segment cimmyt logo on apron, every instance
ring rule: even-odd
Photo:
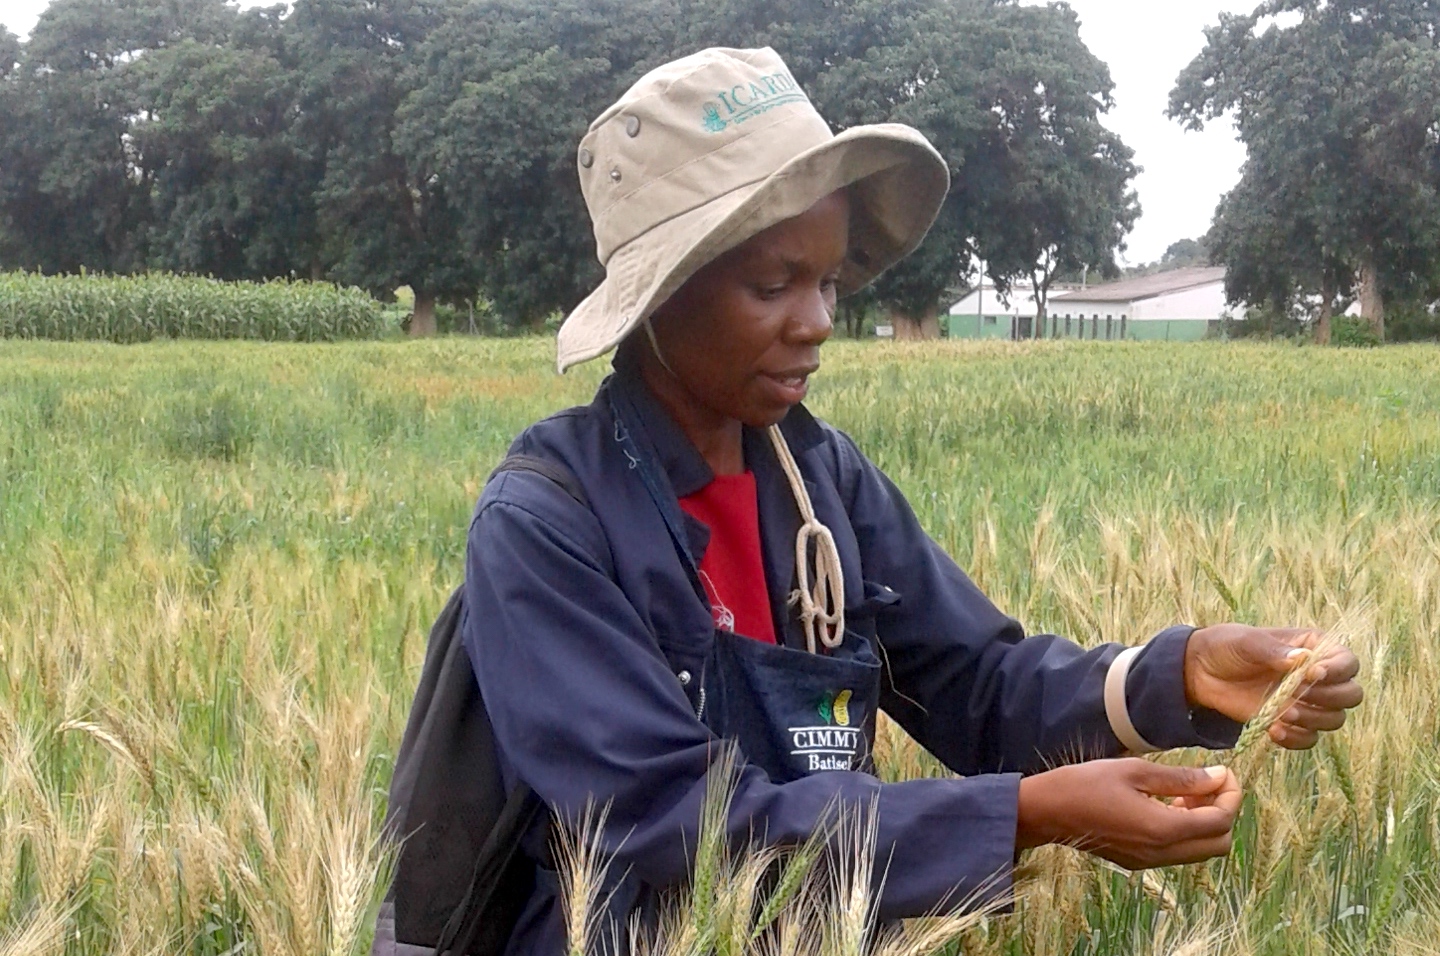
[[[809,772],[836,770],[848,771],[852,769],[861,746],[861,730],[850,725],[849,703],[853,695],[851,690],[846,689],[833,694],[825,694],[816,706],[817,716],[825,723],[818,725],[787,728],[792,746],[791,757],[801,757]]]
[[[843,727],[851,724],[847,705],[853,693],[847,689],[833,695],[824,695],[817,707],[817,711],[821,719],[828,724],[833,724]]]

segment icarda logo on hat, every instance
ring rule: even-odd
[[[949,182],[947,165],[921,133],[907,126],[889,123],[854,127],[834,135],[775,51],[711,48],[666,64],[641,78],[591,125],[576,154],[580,181],[595,233],[597,255],[607,274],[601,285],[568,316],[558,335],[559,370],[608,353],[706,263],[772,225],[801,214],[833,191],[848,188],[851,199],[850,250],[838,278],[842,295],[862,287],[920,243],[944,200]]]
[[[780,72],[746,84],[737,84],[729,90],[717,91],[717,100],[702,107],[704,115],[703,127],[711,133],[723,132],[731,123],[741,123],[781,105],[808,101],[792,77],[786,72]]]

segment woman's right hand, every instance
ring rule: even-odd
[[[1232,828],[1243,798],[1235,775],[1225,767],[1189,768],[1165,766],[1133,757],[1083,762],[1030,776],[1020,782],[1017,845],[1019,849],[1060,842],[1093,853],[1130,870],[1196,862],[1230,853]]]

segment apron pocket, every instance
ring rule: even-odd
[[[870,735],[879,693],[880,666],[865,636],[851,632],[833,655],[813,655],[803,651],[770,644],[718,630],[704,676],[707,695],[706,724],[719,736],[736,740],[746,760],[763,768],[773,781],[783,783],[817,772],[869,770],[870,764]]]

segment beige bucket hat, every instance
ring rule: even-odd
[[[559,371],[609,352],[705,264],[772,225],[801,214],[833,191],[851,186],[850,249],[838,280],[841,295],[861,288],[917,246],[936,217],[950,185],[947,164],[919,131],[899,123],[858,126],[834,135],[775,51],[711,48],[661,66],[639,80],[589,127],[577,156],[582,189],[593,224],[599,260],[607,272],[603,283],[566,318],[557,338]]]

